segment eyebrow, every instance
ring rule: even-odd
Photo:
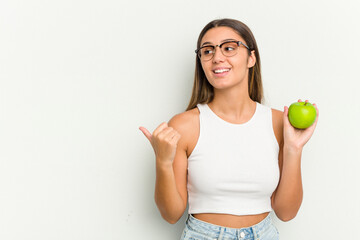
[[[224,39],[226,40],[222,40],[221,42],[232,41],[239,41],[235,39]],[[200,46],[203,46],[207,44],[211,44],[211,42],[205,42]]]

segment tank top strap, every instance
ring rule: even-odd
[[[200,113],[199,117],[202,118],[209,118],[211,115],[207,106],[206,103],[199,103],[197,104],[197,108],[198,108]]]
[[[204,124],[210,121],[210,122],[213,121],[213,113],[212,113],[210,108],[208,107],[206,103],[199,103],[198,102],[197,107],[199,110],[200,114],[199,115],[200,121],[203,125]]]
[[[205,106],[205,104],[198,103],[197,105],[197,109],[198,108],[200,113],[204,113],[202,112],[206,111]]]

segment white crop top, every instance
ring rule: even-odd
[[[279,146],[273,131],[272,122],[272,113],[271,108],[256,102],[256,111],[250,120],[243,124],[233,124],[222,119],[213,112],[207,104],[197,104],[200,114],[200,134],[196,145],[188,160],[188,199],[189,207],[188,212],[192,214],[199,213],[220,213],[236,215],[252,215],[271,211],[271,196],[279,181],[279,169],[278,160]]]

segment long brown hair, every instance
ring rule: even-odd
[[[250,98],[254,101],[262,103],[263,97],[263,89],[261,75],[261,68],[260,57],[256,41],[249,27],[240,21],[233,19],[226,18],[224,19],[220,19],[214,20],[207,24],[203,29],[200,34],[198,38],[197,44],[197,48],[199,48],[203,37],[207,31],[213,28],[223,26],[229,27],[236,31],[245,41],[245,43],[251,49],[247,51],[250,57],[251,51],[255,49],[256,64],[249,69],[248,88]],[[194,83],[193,87],[192,94],[189,104],[186,110],[190,110],[196,107],[197,103],[208,103],[212,101],[214,97],[214,90],[212,85],[208,81],[206,77],[201,64],[200,60],[196,55],[196,61]]]

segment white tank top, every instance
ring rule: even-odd
[[[279,146],[272,127],[272,113],[271,108],[256,102],[256,111],[250,120],[243,124],[233,124],[222,119],[213,112],[207,104],[197,104],[200,114],[200,132],[197,144],[188,159],[188,199],[189,207],[188,212],[192,214],[199,213],[220,213],[238,215],[247,215],[258,214],[271,211],[271,196],[279,181],[279,169],[278,160]]]

